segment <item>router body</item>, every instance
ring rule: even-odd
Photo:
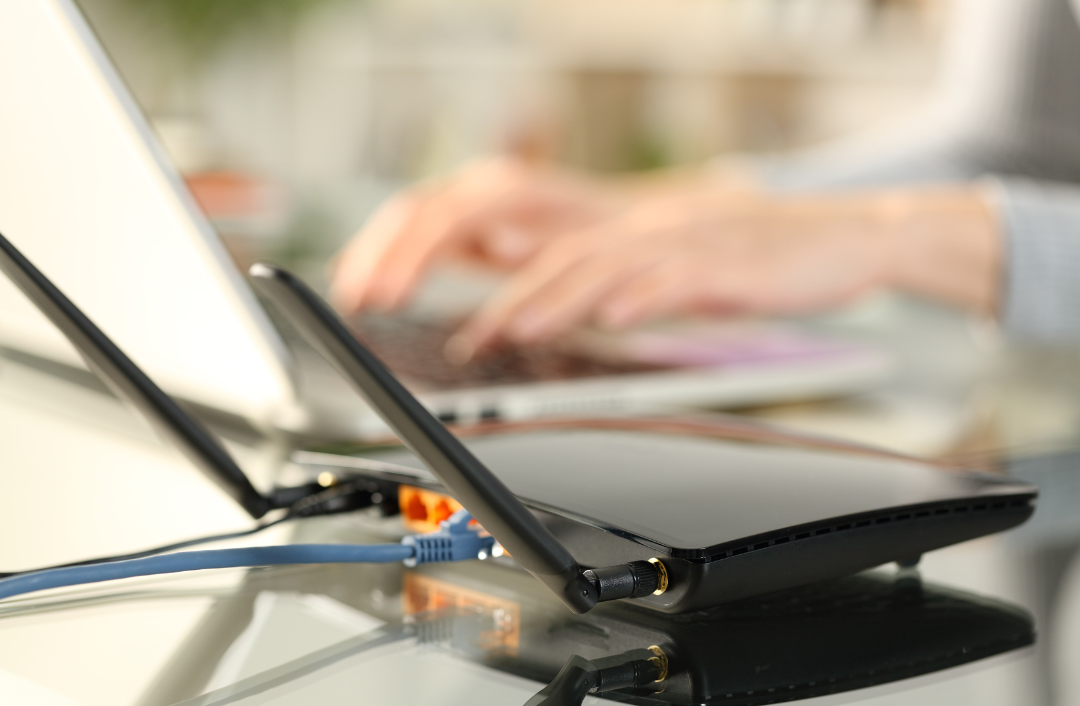
[[[958,470],[859,447],[813,441],[758,429],[749,439],[744,424],[689,425],[698,433],[679,433],[671,419],[657,420],[589,420],[498,427],[492,433],[463,438],[470,450],[508,486],[585,568],[653,558],[662,559],[670,578],[668,591],[634,600],[661,611],[679,613],[853,573],[891,562],[914,564],[923,553],[1020,525],[1032,514],[1037,493],[1033,486],[997,475]],[[365,457],[406,467],[396,480],[442,489],[417,458],[402,448]]]
[[[468,447],[417,401],[312,290],[285,270],[257,264],[251,270],[253,282],[366,399],[410,449],[414,465],[427,469],[426,482],[446,490],[527,570],[577,613],[589,612],[597,603],[631,598],[666,612],[683,612],[855,572],[891,561],[914,563],[924,552],[1016,526],[1031,516],[1037,491],[1031,486],[984,474],[951,472],[915,460],[804,439],[772,437],[762,428],[732,428],[728,434],[695,435],[669,420],[641,429],[642,421],[598,421],[557,429],[533,428],[475,438]],[[7,240],[0,235],[0,269],[53,322],[116,393],[134,405],[170,440],[256,519],[274,508],[292,508],[318,491],[314,484],[260,493],[222,445],[126,356],[89,318]],[[395,471],[409,482],[424,482],[422,474],[408,472],[406,456]],[[353,489],[370,506],[374,491]]]

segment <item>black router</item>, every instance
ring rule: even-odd
[[[475,441],[479,453],[496,460],[512,491],[396,380],[316,294],[289,272],[267,265],[255,265],[250,272],[256,285],[353,384],[435,477],[433,481],[457,498],[512,556],[575,612],[584,613],[601,601],[640,597],[643,604],[669,612],[684,612],[739,598],[844,575],[892,561],[912,563],[924,552],[1019,525],[1033,513],[1036,491],[1032,486],[984,474],[946,472],[926,464],[820,452],[800,456],[778,447],[764,460],[718,442],[706,452],[690,438],[624,433],[623,438],[585,431],[551,445],[541,436],[506,437]],[[258,491],[220,443],[147,376],[51,282],[5,238],[0,235],[0,268],[75,346],[90,367],[120,396],[135,405],[160,432],[257,519],[273,508],[289,507],[318,487],[279,488],[265,495]]]
[[[926,552],[1019,525],[1032,515],[1037,492],[1033,486],[990,474],[952,471],[888,454],[768,448],[665,435],[588,431],[499,435],[472,441],[473,453],[410,394],[316,294],[290,272],[260,263],[249,270],[256,287],[358,390],[430,472],[439,485],[458,500],[523,567],[548,586],[575,612],[584,613],[600,601],[638,597],[642,604],[672,613],[696,610],[732,600],[850,574],[890,562],[912,565]],[[477,455],[490,461],[501,473],[494,475]]]

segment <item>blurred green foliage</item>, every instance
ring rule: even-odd
[[[132,17],[149,23],[173,36],[183,50],[196,58],[203,57],[220,47],[225,40],[240,30],[274,31],[287,27],[304,13],[333,0],[116,0]]]

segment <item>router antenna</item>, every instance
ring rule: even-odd
[[[138,367],[80,310],[43,274],[4,237],[0,234],[0,268],[9,278],[60,330],[75,347],[91,369],[120,397],[132,403],[153,425],[161,435],[174,444],[213,481],[240,504],[253,518],[260,519],[272,506],[272,501],[259,493],[228,453],[203,426],[185,412]]]
[[[570,609],[580,614],[592,608],[598,601],[646,595],[660,589],[662,566],[644,561],[584,573],[572,555],[488,468],[484,465],[394,377],[378,359],[352,335],[339,318],[311,289],[289,272],[271,265],[255,264],[249,272],[260,291],[270,299],[313,346],[317,348],[354,386],[406,445],[417,455],[456,499],[508,550],[516,561],[555,592]]]

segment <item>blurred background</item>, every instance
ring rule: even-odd
[[[385,198],[405,185],[446,174],[478,156],[509,149],[600,173],[631,173],[749,155],[784,156],[899,120],[925,106],[940,85],[939,72],[955,0],[228,0],[77,0],[240,267],[265,258],[286,265],[317,285],[326,283],[327,263]],[[777,405],[743,412],[796,429],[856,440],[910,453],[938,456],[1072,439],[1080,428],[1080,400],[1058,374],[1075,366],[1075,352],[1015,356],[1003,355],[994,327],[935,305],[884,294],[815,321],[850,337],[867,338],[897,354],[904,364],[890,386],[872,393],[809,405]],[[451,272],[455,287],[435,289],[475,298],[491,284],[471,271],[465,280]]]
[[[854,132],[918,106],[932,90],[948,0],[231,0],[79,0],[83,8],[174,159],[241,265],[267,256],[317,279],[324,276],[326,262],[385,196],[406,183],[447,173],[479,154],[509,148],[600,172],[634,172],[747,153],[784,153]]]

